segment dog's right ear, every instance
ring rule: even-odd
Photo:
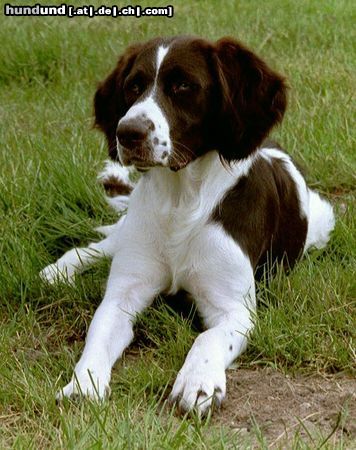
[[[123,86],[125,78],[127,77],[138,54],[142,48],[141,43],[128,48],[124,54],[119,59],[115,68],[104,81],[100,83],[94,97],[94,106],[95,120],[94,125],[105,133],[107,139],[109,151],[109,155],[112,159],[116,159],[117,154],[116,147],[116,130],[118,122],[126,112],[127,107],[123,93]]]

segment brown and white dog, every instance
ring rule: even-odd
[[[104,299],[95,314],[89,329],[85,347],[70,383],[59,392],[58,398],[80,393],[100,399],[108,392],[112,366],[133,339],[133,323],[135,316],[149,306],[157,295],[185,290],[194,298],[206,328],[196,339],[174,384],[170,398],[184,411],[196,410],[204,414],[213,403],[220,404],[226,393],[226,369],[246,348],[248,335],[253,326],[252,316],[256,307],[254,274],[269,261],[276,260],[289,268],[310,247],[324,247],[335,224],[331,205],[310,190],[289,156],[265,139],[274,125],[281,121],[286,107],[286,86],[283,77],[272,70],[257,56],[234,39],[224,38],[214,43],[199,38],[182,36],[156,39],[130,47],[119,60],[114,70],[99,87],[95,96],[95,118],[97,127],[106,134],[111,157],[120,163],[108,163],[101,179],[112,194],[111,203],[118,210],[129,208],[115,225],[99,228],[107,238],[86,248],[72,250],[40,273],[50,282],[62,277],[69,279],[98,257],[109,254],[113,259]],[[130,165],[144,172],[135,187],[129,179]]]

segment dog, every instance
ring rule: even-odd
[[[303,253],[313,247],[324,248],[335,224],[332,206],[308,187],[292,160],[280,147],[266,140],[271,129],[282,120],[286,107],[286,81],[253,52],[231,37],[214,42],[188,35],[168,38],[158,38],[129,47],[119,59],[115,68],[99,86],[94,98],[95,124],[105,134],[112,162],[108,162],[100,178],[110,196],[110,204],[119,211],[127,210],[114,225],[99,228],[106,238],[85,248],[71,250],[56,262],[43,270],[40,276],[52,283],[61,278],[71,281],[77,273],[101,256],[112,256],[112,264],[104,298],[97,310],[90,325],[83,354],[75,367],[73,378],[57,395],[58,399],[79,394],[102,400],[108,393],[112,367],[133,339],[133,323],[137,315],[150,305],[158,294],[185,291],[193,298],[206,329],[196,339],[174,383],[170,398],[183,412],[196,411],[204,415],[215,405],[220,405],[226,394],[226,369],[246,348],[256,309],[255,274],[277,262],[289,270]],[[143,173],[135,185],[130,178],[132,167]]]

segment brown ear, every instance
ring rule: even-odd
[[[116,150],[116,130],[118,122],[122,116],[126,113],[127,106],[123,94],[123,87],[124,81],[131,69],[135,59],[143,45],[139,44],[129,47],[126,51],[119,59],[115,68],[104,81],[100,83],[94,97],[95,126],[105,133],[107,139],[109,150],[109,154],[111,158],[115,159],[117,155]]]
[[[216,43],[216,55],[218,76],[221,88],[221,110],[219,120],[219,139],[217,143],[221,156],[228,162],[244,158],[250,154],[260,145],[274,125],[282,120],[286,107],[286,86],[284,78],[270,69],[262,60],[240,43],[230,38],[223,38]]]

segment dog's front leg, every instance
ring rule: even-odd
[[[181,411],[185,412],[195,410],[201,414],[205,414],[213,404],[219,405],[225,397],[226,391],[226,378],[225,371],[232,362],[245,350],[249,331],[253,328],[252,315],[255,308],[255,291],[253,271],[249,260],[232,240],[221,232],[216,230],[212,227],[207,233],[206,238],[192,246],[194,252],[200,255],[201,266],[196,272],[192,272],[186,282],[185,287],[192,295],[195,300],[207,330],[197,337],[175,381],[170,398],[171,402],[177,404]]]
[[[196,339],[186,358],[183,366],[178,374],[170,396],[171,403],[177,404],[181,412],[187,412],[195,409],[199,414],[204,414],[213,406],[220,406],[226,394],[226,376],[225,371],[228,367],[246,348],[248,333],[252,326],[248,310],[244,307],[234,309],[227,315],[222,314],[215,326],[200,334]]]
[[[72,380],[57,395],[58,399],[80,394],[97,399],[103,398],[108,393],[112,366],[133,339],[133,322],[137,314],[144,310],[166,286],[166,272],[165,267],[156,261],[153,265],[150,257],[143,257],[140,253],[120,251],[118,255],[114,257],[105,297],[96,312],[90,325],[83,353],[75,368]]]

